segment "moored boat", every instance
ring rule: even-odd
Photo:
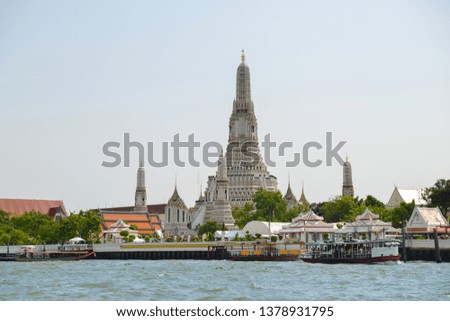
[[[90,250],[70,251],[62,250],[64,251],[53,251],[37,250],[32,246],[25,246],[15,255],[14,261],[21,262],[46,261],[73,261],[86,259],[92,256],[95,257],[95,252]]]
[[[81,238],[77,237],[68,241],[67,243],[62,246],[57,250],[53,250],[49,251],[45,249],[45,245],[41,247],[39,247],[32,245],[25,245],[20,247],[18,253],[14,257],[14,261],[22,262],[45,261],[72,261],[83,260],[91,257],[95,257],[96,255],[85,241]]]
[[[398,249],[399,241],[384,239],[386,240],[366,241],[342,242],[314,244],[307,244],[306,248],[306,252],[300,255],[300,259],[305,262],[312,263],[374,263],[400,260]]]

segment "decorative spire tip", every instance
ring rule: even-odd
[[[241,60],[243,62],[245,62],[245,54],[244,49],[242,49]]]

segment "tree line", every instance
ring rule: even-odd
[[[84,239],[89,243],[97,242],[101,229],[102,220],[99,214],[93,211],[81,211],[77,214],[72,214],[66,218],[62,218],[58,220],[43,214],[32,211],[19,216],[13,216],[1,210],[0,211],[0,245],[15,244],[15,245],[32,244],[59,244],[64,243],[70,239],[76,237],[80,237]]]

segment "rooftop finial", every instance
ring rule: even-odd
[[[244,49],[242,49],[241,60],[243,62],[245,62],[245,54]]]
[[[346,162],[348,162],[348,154],[346,152]]]

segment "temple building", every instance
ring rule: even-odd
[[[406,226],[406,232],[413,234],[429,234],[434,233],[435,228],[438,233],[448,233],[449,229],[449,223],[442,213],[438,207],[434,208],[420,207],[415,207],[412,214],[409,219]]]
[[[292,240],[303,242],[307,243],[312,242],[322,241],[331,239],[337,230],[337,225],[333,223],[325,223],[323,217],[316,214],[311,210],[306,213],[301,213],[295,218],[294,218],[290,224],[283,225],[283,228],[279,230],[278,234],[282,235],[286,241]]]
[[[164,236],[167,237],[174,235],[179,235],[183,236],[186,235],[191,234],[188,227],[188,224],[191,220],[190,216],[191,214],[178,192],[176,184],[173,193],[168,202],[165,208],[164,229]]]
[[[342,196],[354,196],[354,189],[352,179],[352,171],[350,162],[348,161],[348,157],[346,157],[346,159],[343,165],[343,179]]]

